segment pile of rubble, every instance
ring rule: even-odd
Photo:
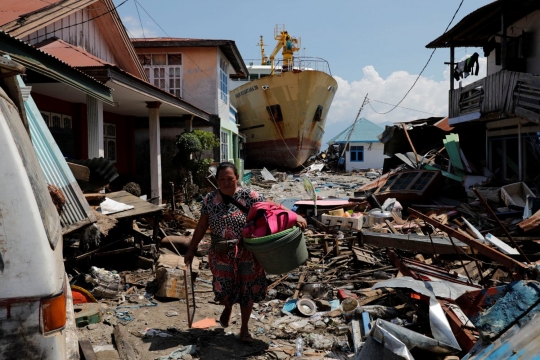
[[[519,351],[525,355],[534,353],[540,296],[537,262],[540,256],[539,241],[535,234],[540,228],[540,216],[533,185],[520,182],[502,184],[495,177],[477,175],[457,145],[458,139],[452,135],[444,138],[443,146],[418,162],[415,153],[398,156],[404,163],[385,173],[371,169],[362,172],[340,173],[320,159],[298,173],[251,169],[242,180],[271,200],[284,204],[308,219],[309,226],[304,235],[309,253],[309,260],[296,270],[279,276],[269,274],[267,298],[254,306],[250,330],[257,340],[252,345],[231,341],[239,325],[239,311],[233,311],[232,327],[224,330],[215,323],[223,308],[212,301],[212,276],[208,268],[209,238],[201,241],[192,270],[184,266],[182,257],[198,219],[201,203],[184,204],[172,201],[165,207],[152,208],[142,204],[119,217],[106,234],[84,234],[68,246],[80,252],[68,257],[66,263],[71,275],[75,300],[91,303],[93,314],[83,313],[79,336],[88,339],[95,350],[118,352],[120,358],[229,358],[235,356],[256,359],[284,359],[292,357],[385,359],[398,358],[476,359],[489,357],[496,353],[509,358]],[[305,177],[315,193],[306,200]],[[122,347],[130,345],[131,356],[122,357]],[[112,348],[110,336],[114,331],[116,347]],[[129,267],[120,257],[127,256]]]

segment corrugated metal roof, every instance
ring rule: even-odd
[[[481,7],[466,16],[452,28],[428,44],[426,48],[441,48],[453,46],[458,47],[482,47],[493,35],[501,33],[501,11],[504,6],[505,19],[505,23],[509,26],[534,11],[540,9],[540,2],[537,0],[510,0],[502,1],[498,0]]]
[[[0,25],[3,25],[9,22],[17,19],[23,15],[37,11],[37,10],[51,6],[61,2],[63,0],[23,0],[25,1],[17,0],[1,0],[0,17]]]
[[[92,211],[80,188],[66,162],[62,154],[44,121],[36,105],[31,96],[24,102],[29,124],[32,142],[39,162],[41,166],[47,183],[55,186],[62,191],[66,200],[60,215],[60,221],[64,234],[96,221],[95,216]],[[18,78],[21,86],[25,86],[19,75]]]
[[[9,55],[11,59],[38,73],[68,85],[103,102],[114,106],[110,88],[101,83],[94,78],[77,69],[72,67],[59,59],[0,30],[0,54],[4,54]]]
[[[107,65],[113,65],[89,53],[82,48],[78,47],[56,38],[52,38],[38,44],[36,46],[47,53],[52,55],[73,67],[87,67]]]
[[[327,142],[327,144],[340,143],[346,143],[350,132],[352,127],[355,126],[350,137],[350,142],[380,142],[377,136],[384,132],[384,128],[364,118],[360,118],[356,123],[348,127],[336,136]]]

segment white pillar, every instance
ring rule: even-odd
[[[151,198],[158,197],[157,203],[161,205],[162,193],[162,185],[161,162],[160,135],[160,126],[159,109],[161,102],[147,102],[147,105],[149,117],[149,134],[150,156],[151,191]]]
[[[190,118],[185,120],[185,132],[189,132],[193,131],[193,120],[194,116],[192,115],[191,114]]]
[[[88,143],[88,159],[104,157],[103,120],[103,102],[88,95],[86,96],[87,110]]]

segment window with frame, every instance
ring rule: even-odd
[[[350,161],[353,162],[363,162],[364,160],[364,146],[350,146]]]
[[[222,130],[221,135],[221,158],[221,162],[229,161],[228,160],[228,156],[229,152],[228,141],[229,134],[227,132],[223,132]]]
[[[62,115],[60,114],[55,113],[51,113],[51,118],[50,127],[55,128],[61,128],[62,126]]]
[[[228,102],[228,78],[227,63],[224,59],[220,59],[220,99],[226,103]]]
[[[104,158],[112,162],[116,162],[117,160],[116,132],[116,125],[104,122],[103,125],[104,152]]]
[[[67,115],[56,113],[52,113],[40,111],[40,113],[45,123],[49,128],[64,129],[72,129],[73,126],[72,121],[72,115]]]
[[[150,83],[157,87],[170,93],[178,97],[182,96],[182,54],[140,54],[138,56],[139,60],[145,71]]]

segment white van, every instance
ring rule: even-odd
[[[62,238],[59,217],[47,189],[43,174],[27,131],[22,122],[18,108],[0,86],[0,359],[46,359],[57,360],[66,359],[66,298],[69,294],[69,284],[66,280],[62,256]]]

